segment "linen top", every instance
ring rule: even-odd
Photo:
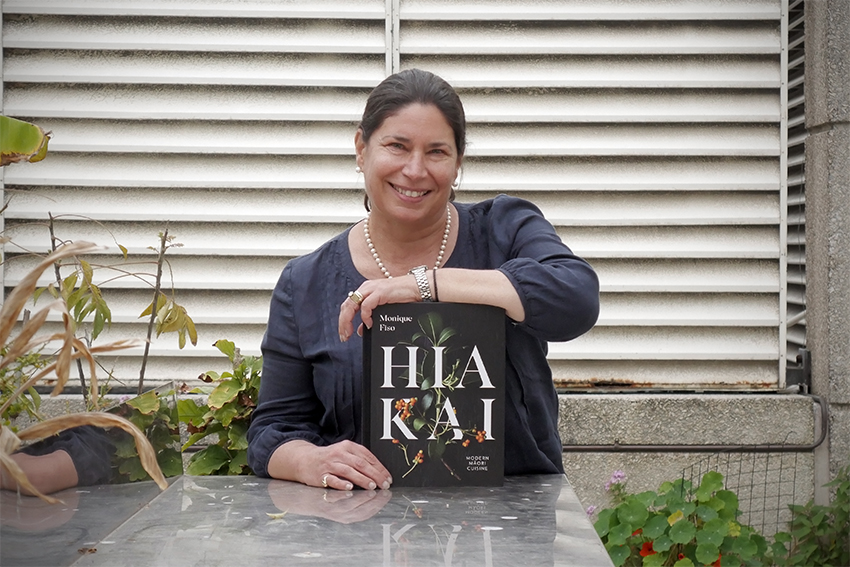
[[[571,252],[536,206],[522,199],[502,195],[476,204],[456,203],[458,234],[456,246],[443,265],[447,268],[500,269],[514,285],[524,308],[525,320],[519,324],[506,317],[505,474],[563,473],[561,440],[557,429],[558,401],[546,355],[548,341],[568,341],[588,331],[597,321],[599,306],[599,283],[592,266]],[[323,447],[343,440],[361,441],[362,340],[356,333],[344,344],[338,337],[339,308],[350,290],[355,290],[366,280],[355,268],[348,247],[348,229],[311,253],[291,260],[285,267],[272,295],[268,327],[262,343],[263,366],[259,398],[249,430],[248,463],[257,475],[268,476],[268,462],[273,452],[286,441],[301,439]],[[355,330],[361,321],[358,312],[353,323]]]

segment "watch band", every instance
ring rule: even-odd
[[[423,301],[428,302],[432,301],[432,297],[430,285],[427,276],[427,267],[424,265],[413,268],[408,272],[414,276]]]

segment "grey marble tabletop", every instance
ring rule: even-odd
[[[3,566],[48,565],[168,566],[329,565],[351,567],[460,566],[612,566],[611,561],[566,478],[560,475],[507,477],[504,486],[495,488],[401,488],[392,490],[339,492],[253,477],[177,477],[163,493],[150,482],[71,489],[58,494],[67,504],[52,507],[6,492],[0,508],[0,562]]]

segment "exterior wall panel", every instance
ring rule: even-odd
[[[785,380],[785,260],[796,266],[799,257],[785,251],[785,229],[801,218],[785,213],[785,138],[783,28],[787,19],[781,0],[648,1],[360,0],[356,2],[266,1],[3,1],[3,113],[34,121],[54,132],[48,160],[5,171],[7,236],[4,286],[13,286],[35,260],[21,252],[48,248],[46,218],[52,213],[60,238],[93,240],[110,247],[90,257],[91,261],[124,265],[115,242],[129,249],[128,265],[150,273],[157,233],[167,227],[182,246],[167,253],[177,299],[198,323],[199,345],[178,350],[174,336],[155,339],[147,380],[188,380],[225,362],[211,344],[222,337],[255,354],[264,329],[270,291],[287,259],[308,252],[362,216],[362,178],[354,172],[353,134],[367,93],[392,69],[422,67],[442,75],[461,91],[469,123],[469,142],[459,200],[473,201],[508,192],[537,202],[567,244],[594,264],[602,283],[602,312],[596,329],[574,342],[551,345],[551,362],[557,383],[564,386],[775,387]],[[111,280],[104,288],[115,318],[109,337],[144,336],[145,322],[137,317],[149,301],[148,277]],[[138,372],[140,348],[111,357],[116,378],[131,382]],[[801,295],[793,285],[787,299],[793,304]],[[794,268],[788,280],[796,285],[801,270]]]

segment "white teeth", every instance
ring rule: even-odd
[[[423,195],[428,192],[426,191],[419,192],[407,190],[399,188],[394,186],[394,189],[401,194],[405,196],[413,198],[418,197]]]

